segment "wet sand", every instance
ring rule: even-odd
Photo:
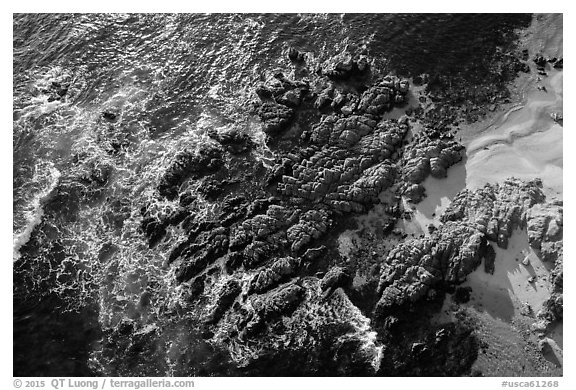
[[[552,118],[552,114],[563,114],[563,71],[548,70],[549,76],[539,82],[547,91],[535,89],[527,94],[526,102],[503,113],[492,123],[466,144],[468,157],[466,184],[468,188],[478,188],[489,182],[500,182],[512,176],[524,179],[542,178],[547,194],[562,198],[563,154],[563,127]]]

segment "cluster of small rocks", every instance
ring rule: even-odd
[[[256,89],[256,94],[260,98],[261,102],[257,109],[257,113],[263,125],[262,130],[268,134],[275,134],[285,129],[292,121],[295,115],[295,109],[300,106],[303,100],[309,94],[309,84],[303,81],[298,81],[290,80],[281,73],[276,73],[273,78],[266,83],[259,84]]]
[[[541,75],[547,75],[546,70],[546,65],[549,64],[556,69],[563,69],[563,58],[559,58],[555,57],[549,58],[544,57],[542,54],[536,54],[533,59],[533,62],[536,64],[538,73]]]

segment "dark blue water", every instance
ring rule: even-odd
[[[205,15],[17,14],[13,20],[13,174],[13,218],[15,275],[14,300],[14,375],[227,375],[235,373],[235,364],[227,353],[210,346],[191,330],[190,315],[180,305],[181,290],[165,263],[168,251],[178,239],[178,232],[169,232],[167,241],[151,250],[139,229],[141,205],[148,204],[159,213],[175,206],[152,196],[159,177],[177,151],[203,143],[209,129],[238,127],[261,138],[260,123],[248,110],[255,84],[280,70],[290,74],[291,68],[286,53],[289,45],[307,53],[311,69],[343,50],[365,49],[376,62],[375,72],[414,75],[422,73],[454,73],[466,68],[481,75],[483,58],[489,55],[503,34],[531,19],[522,15],[305,15],[295,14],[269,15]],[[125,320],[137,321],[144,342],[157,344],[156,352],[137,364],[113,365],[115,349],[138,348],[138,343],[110,332]],[[149,293],[153,303],[144,307],[138,302],[144,292]],[[102,112],[114,112],[114,122],[102,118]]]

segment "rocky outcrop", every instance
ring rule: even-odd
[[[382,267],[378,292],[380,299],[376,307],[377,313],[385,313],[387,309],[418,301],[424,297],[430,289],[440,284],[454,285],[463,282],[467,274],[473,271],[481,262],[486,250],[487,242],[483,234],[470,224],[449,222],[443,225],[429,237],[408,240],[391,251]]]
[[[527,227],[528,237],[530,245],[543,261],[555,264],[550,275],[551,278],[552,290],[551,294],[544,304],[542,310],[536,315],[542,323],[539,326],[545,329],[555,322],[562,320],[563,316],[563,202],[559,200],[548,203],[535,205],[527,214]]]
[[[363,55],[354,55],[350,52],[345,51],[331,58],[321,65],[320,72],[322,74],[333,80],[341,80],[348,79],[354,76],[361,76],[366,74],[369,70],[368,58]]]
[[[298,63],[304,62],[306,57],[305,55],[306,54],[299,51],[295,48],[293,47],[289,47],[287,55],[290,60],[290,61]]]
[[[457,195],[441,217],[442,225],[427,237],[405,241],[391,251],[382,267],[378,292],[380,299],[376,307],[377,313],[385,313],[392,308],[419,301],[434,287],[460,284],[485,258],[485,270],[490,273],[494,272],[494,251],[489,244],[490,240],[505,249],[514,229],[528,227],[531,245],[541,245],[543,239],[561,240],[561,212],[557,208],[561,206],[556,202],[546,204],[540,180],[524,182],[517,179],[509,179],[501,184],[488,184],[477,190],[464,190]],[[561,243],[550,245],[555,255],[561,254]]]
[[[220,132],[216,130],[212,130],[208,132],[208,136],[216,141],[226,149],[229,153],[234,154],[240,154],[244,153],[248,151],[254,147],[254,143],[248,134],[239,131],[235,129],[231,129],[224,131]]]
[[[563,67],[563,58],[559,59],[555,57],[551,58],[547,58],[545,57],[541,54],[536,54],[533,59],[533,62],[536,64],[538,71],[544,72],[546,67],[547,63],[550,63],[552,67],[558,69],[562,69]]]
[[[189,280],[205,270],[208,265],[227,253],[229,244],[228,231],[221,226],[210,231],[200,233],[194,240],[190,239],[174,249],[170,256],[172,258],[180,257],[180,261],[175,271],[176,280],[180,283]]]
[[[330,269],[324,276],[321,281],[320,286],[323,293],[323,298],[325,299],[331,295],[337,288],[342,287],[346,287],[352,282],[352,278],[349,271],[341,267],[337,266]]]
[[[241,284],[237,280],[233,279],[229,279],[221,288],[216,301],[211,312],[207,318],[205,323],[212,324],[218,322],[222,317],[225,313],[232,305],[237,296],[241,293],[242,289]]]
[[[258,109],[258,114],[263,124],[263,131],[268,134],[275,134],[285,129],[290,123],[294,116],[294,110],[282,104],[270,102],[264,102]]]
[[[268,267],[263,268],[260,272],[255,275],[251,281],[249,286],[248,293],[263,293],[277,286],[281,282],[286,280],[295,275],[300,265],[300,261],[292,257],[287,257],[276,260]]]
[[[464,190],[456,196],[441,218],[443,222],[449,221],[468,220],[475,224],[477,229],[486,235],[488,239],[496,243],[501,248],[507,248],[509,238],[516,227],[526,227],[528,210],[534,205],[545,201],[545,196],[542,191],[542,182],[538,179],[526,182],[516,179],[509,179],[501,184],[488,184],[479,190]]]
[[[358,104],[358,110],[360,113],[364,113],[372,115],[381,115],[390,110],[395,105],[401,105],[406,102],[406,95],[409,89],[409,81],[393,76],[386,76],[383,80],[370,87],[362,94],[360,102]]]
[[[558,59],[554,62],[553,67],[557,69],[563,69],[563,58],[559,58],[561,59]]]
[[[164,173],[157,187],[160,195],[172,200],[177,196],[180,185],[189,178],[193,177],[198,178],[212,173],[218,170],[224,164],[222,150],[220,147],[214,144],[204,144],[197,153],[191,150],[185,150],[177,154],[172,162]]]
[[[186,305],[206,315],[204,337],[226,346],[237,359],[253,351],[249,359],[260,357],[269,350],[301,348],[305,345],[315,346],[325,331],[341,339],[334,351],[353,358],[365,370],[374,364],[377,348],[373,343],[366,349],[370,323],[346,295],[353,292],[354,270],[339,265],[331,230],[340,227],[346,214],[366,212],[381,201],[382,192],[388,190],[391,196],[384,208],[390,215],[390,227],[400,213],[399,204],[402,195],[415,199],[424,196],[421,183],[429,175],[444,177],[447,169],[461,159],[461,146],[450,138],[427,130],[415,135],[412,141],[405,140],[410,128],[409,119],[383,119],[386,112],[405,103],[409,87],[408,81],[392,76],[383,77],[367,87],[361,85],[368,61],[356,57],[335,59],[332,65],[325,63],[321,75],[328,76],[316,84],[306,81],[290,80],[279,72],[255,89],[260,101],[255,106],[265,132],[273,166],[256,165],[255,153],[247,153],[253,145],[248,136],[234,130],[207,132],[212,141],[202,145],[198,151],[184,151],[175,157],[158,184],[158,195],[176,201],[175,209],[167,215],[151,210],[143,210],[142,228],[152,247],[161,241],[171,225],[183,236],[168,255],[176,280],[181,284]],[[487,239],[473,224],[465,221],[446,222],[429,237],[403,242],[391,252],[382,268],[378,293],[377,312],[381,314],[394,307],[416,302],[437,286],[458,284],[480,263],[486,251]],[[249,166],[256,166],[250,180],[242,172]],[[341,85],[346,78],[351,80],[348,87]],[[187,180],[194,184],[181,189]]]
[[[401,175],[403,183],[402,192],[411,202],[418,203],[424,196],[425,191],[421,183],[430,175],[436,178],[442,178],[446,177],[448,168],[462,160],[464,147],[457,142],[449,139],[442,139],[435,137],[432,132],[422,131],[415,135],[411,143],[404,148],[404,152],[400,163],[401,167]]]
[[[260,84],[256,89],[256,93],[260,100],[256,111],[262,123],[264,132],[271,135],[276,134],[286,129],[295,117],[296,110],[301,104],[304,98],[308,95],[309,89],[309,84],[305,82],[290,80],[281,73],[278,73],[266,83]]]
[[[331,224],[330,215],[326,210],[308,210],[300,216],[299,222],[290,227],[286,232],[289,243],[291,243],[291,250],[295,253],[299,253],[303,248],[314,240],[319,238],[328,228]]]
[[[329,116],[324,118],[320,124],[313,129],[310,141],[323,147],[314,146],[301,153],[300,157],[295,156],[291,175],[283,175],[277,191],[287,196],[322,202],[338,212],[361,212],[368,206],[378,202],[378,194],[394,183],[396,171],[395,167],[389,161],[407,131],[408,125],[404,122],[398,122],[393,120],[377,122],[370,118],[362,116],[355,116],[339,119]]]
[[[562,256],[563,248],[563,205],[562,201],[555,201],[555,202],[538,205],[530,209],[527,215],[527,230],[530,245],[537,251],[543,261],[554,262],[558,257]]]
[[[253,310],[244,312],[244,316],[238,323],[240,339],[245,339],[253,337],[263,330],[266,322],[272,321],[283,315],[288,316],[298,307],[305,297],[305,289],[299,285],[294,283],[290,283],[281,286],[267,294],[256,297],[252,303]]]

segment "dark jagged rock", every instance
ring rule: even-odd
[[[205,270],[208,265],[213,263],[217,259],[227,253],[229,244],[228,234],[226,228],[220,227],[211,231],[201,233],[192,243],[186,242],[183,246],[179,247],[177,252],[170,255],[172,261],[181,256],[182,259],[175,272],[176,280],[181,283],[192,278]]]
[[[141,223],[141,227],[148,239],[149,247],[151,248],[155,247],[160,240],[165,236],[166,232],[167,223],[164,221],[162,221],[155,217],[150,216],[144,218]]]
[[[462,223],[446,223],[430,237],[409,240],[390,251],[385,263],[382,268],[378,291],[381,296],[376,308],[377,312],[383,313],[389,308],[420,300],[424,297],[430,288],[438,284],[457,284],[463,282],[467,274],[473,271],[481,262],[481,258],[486,242],[483,234],[470,225]]]
[[[539,205],[530,209],[527,215],[527,229],[529,242],[532,247],[539,252],[543,261],[547,261],[554,262],[558,257],[562,255],[563,223],[563,205],[561,201]]]
[[[270,266],[263,269],[251,280],[248,293],[263,293],[277,286],[281,282],[286,280],[295,274],[300,264],[299,260],[292,257],[286,257],[277,260]]]
[[[421,132],[415,135],[410,145],[406,146],[401,160],[403,185],[403,191],[405,196],[412,202],[417,203],[423,198],[424,193],[424,189],[420,184],[430,175],[436,178],[442,178],[446,177],[448,168],[462,160],[464,147],[460,144],[452,140],[434,139],[425,132]]]
[[[295,253],[299,253],[303,248],[314,240],[319,238],[329,227],[331,223],[330,214],[323,210],[309,210],[301,215],[298,222],[289,228],[286,232],[286,234],[288,241],[291,245],[291,250]]]
[[[253,337],[264,330],[266,324],[274,321],[281,316],[289,316],[294,312],[304,299],[306,293],[303,287],[294,283],[290,283],[281,286],[266,294],[256,297],[252,304],[256,311],[244,312],[245,316],[238,325],[241,329],[239,335],[242,340]]]
[[[290,123],[294,116],[294,110],[282,104],[268,102],[264,102],[258,109],[258,114],[263,124],[263,131],[269,134],[275,134],[285,129]]]
[[[297,197],[322,202],[339,212],[362,212],[366,205],[378,203],[378,194],[394,183],[396,171],[394,166],[387,162],[409,127],[405,124],[394,121],[382,121],[378,123],[371,118],[360,116],[338,119],[332,116],[324,117],[320,124],[314,128],[311,137],[312,142],[324,146],[308,158],[304,158],[292,165],[292,175],[282,176],[282,182],[278,184],[278,190],[286,196]]]
[[[276,73],[273,78],[269,79],[265,84],[260,84],[256,89],[256,93],[263,103],[275,103],[295,109],[301,104],[303,99],[307,96],[310,88],[309,84],[305,81],[293,80],[288,79],[283,73]],[[264,111],[271,111],[271,109],[267,109]]]
[[[206,320],[207,324],[212,324],[218,322],[229,308],[231,307],[237,296],[241,293],[242,289],[241,284],[237,280],[233,279],[229,279],[222,287],[212,310],[212,311]]]
[[[526,226],[526,212],[535,204],[544,202],[545,196],[542,192],[542,183],[538,179],[526,182],[515,179],[510,179],[501,184],[488,185],[476,191],[464,190],[456,196],[441,218],[442,221],[455,221],[463,219],[469,219],[476,224],[477,229],[486,235],[489,240],[495,242],[500,247],[505,249],[514,228]]]
[[[222,225],[226,227],[229,226],[246,215],[247,214],[249,205],[247,199],[243,196],[231,196],[229,195],[224,198],[222,202],[222,209],[220,214],[219,219]]]
[[[294,47],[290,47],[288,50],[288,58],[293,62],[304,62],[305,60],[305,54],[300,52],[295,48]]]
[[[533,61],[538,67],[542,67],[543,69],[547,63],[547,61],[545,57],[541,54],[538,54],[534,56]]]
[[[459,304],[464,303],[466,303],[470,301],[470,297],[472,292],[472,288],[467,286],[468,287],[457,287],[453,296],[454,302]]]
[[[273,234],[291,225],[297,221],[299,217],[299,211],[276,205],[270,205],[264,214],[256,214],[253,218],[246,220],[232,230],[230,245],[236,248],[245,246],[253,240],[266,239]]]
[[[404,104],[409,87],[409,84],[407,80],[400,79],[394,76],[386,76],[383,80],[371,87],[363,93],[360,101],[358,105],[358,112],[374,115],[381,115],[392,108],[395,105],[399,105]]]
[[[222,149],[213,144],[207,144],[196,153],[190,150],[185,150],[177,154],[172,162],[163,175],[158,186],[159,194],[169,199],[173,199],[177,196],[180,185],[188,178],[193,177],[198,178],[213,173],[223,166],[223,162]]]
[[[490,274],[494,274],[495,268],[496,253],[494,249],[491,245],[487,245],[486,247],[486,251],[484,257],[484,270],[485,272]]]
[[[213,179],[207,178],[203,180],[202,185],[198,188],[197,192],[205,197],[208,201],[215,201],[221,197],[225,195],[227,187],[231,186],[238,183],[238,180],[220,179]]]
[[[326,252],[327,248],[327,247],[323,245],[317,248],[311,248],[307,249],[302,257],[304,260],[309,261],[313,261],[319,258]]]
[[[324,299],[330,296],[337,288],[342,287],[346,287],[351,284],[352,278],[347,270],[341,267],[332,267],[326,274],[322,279],[320,285],[322,291]]]
[[[558,60],[554,62],[553,67],[556,69],[563,69],[563,58],[562,58],[558,59]]]
[[[246,152],[253,148],[254,144],[252,140],[248,134],[242,133],[235,129],[231,129],[223,132],[219,132],[216,130],[212,130],[208,132],[208,136],[216,141],[222,145],[229,153],[234,154],[241,154]]]
[[[332,109],[336,112],[345,116],[349,116],[353,114],[358,109],[358,105],[360,101],[360,97],[357,95],[352,93],[348,93],[344,94],[337,91],[331,105]]]
[[[382,269],[378,291],[381,296],[376,308],[378,313],[386,313],[390,308],[421,300],[434,285],[457,285],[485,259],[485,268],[487,272],[493,272],[494,251],[488,241],[492,241],[505,248],[514,228],[526,227],[530,220],[534,226],[532,230],[533,241],[545,234],[543,223],[546,219],[538,216],[545,198],[542,192],[542,183],[538,180],[526,182],[515,179],[510,179],[501,184],[487,185],[483,188],[476,190],[464,190],[456,196],[441,218],[443,225],[428,237],[409,240],[401,244],[390,252]],[[560,235],[554,225],[549,236],[558,239]],[[548,209],[558,206],[544,206]]]
[[[102,113],[102,117],[108,121],[112,122],[116,121],[116,120],[118,116],[117,114],[111,111],[105,111]]]
[[[329,59],[322,65],[320,70],[322,75],[324,75],[331,79],[338,80],[343,80],[355,76],[363,76],[369,69],[369,64],[367,59],[364,55],[356,56],[349,52],[343,52]]]
[[[263,306],[259,311],[261,318],[265,320],[273,318],[282,315],[290,315],[298,306],[304,298],[305,294],[305,289],[297,284],[290,284],[281,287],[276,291],[267,296]]]
[[[550,274],[552,286],[552,291],[549,297],[544,304],[542,310],[536,315],[540,320],[545,322],[540,326],[546,328],[558,321],[562,320],[563,316],[563,202],[558,200],[548,203],[535,205],[527,212],[527,229],[530,246],[538,253],[541,259],[546,262],[553,263],[554,267]]]
[[[333,86],[329,86],[321,91],[314,102],[314,107],[319,110],[323,110],[325,108],[332,106],[334,95],[335,90]]]

